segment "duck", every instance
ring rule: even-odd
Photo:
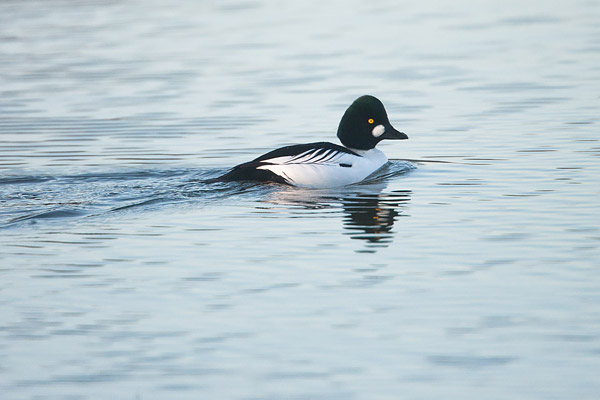
[[[397,130],[391,125],[383,103],[377,98],[371,95],[363,95],[355,100],[347,109],[343,115],[338,126],[337,135],[342,145],[326,142],[318,142],[286,146],[273,150],[250,161],[235,166],[215,180],[224,182],[239,181],[248,181],[271,182],[307,188],[326,188],[346,186],[361,182],[385,165],[389,158],[375,146],[383,140],[400,140],[409,139],[406,134]]]

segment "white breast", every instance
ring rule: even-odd
[[[267,169],[284,178],[291,184],[302,187],[315,188],[322,188],[342,186],[360,182],[387,163],[387,157],[382,151],[375,149],[366,151],[352,150],[361,156],[341,152],[325,161],[311,162],[306,155],[293,157],[281,157],[264,161],[274,164],[258,166],[259,169]]]

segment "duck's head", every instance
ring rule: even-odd
[[[381,101],[374,96],[364,95],[355,100],[349,107],[344,114],[339,125],[337,135],[344,146],[353,149],[366,150],[373,149],[382,139],[408,139],[408,136],[404,133],[397,131],[390,123],[385,109]]]

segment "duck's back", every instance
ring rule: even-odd
[[[342,186],[360,182],[387,162],[387,158],[384,153],[376,149],[358,152],[332,143],[323,142],[289,146],[272,151],[250,162],[238,165],[222,177],[223,180],[247,180],[270,181],[291,184],[297,186],[316,188]]]

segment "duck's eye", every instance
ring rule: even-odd
[[[375,123],[374,122],[374,121],[371,117],[369,120],[368,118],[368,123],[371,124]]]

